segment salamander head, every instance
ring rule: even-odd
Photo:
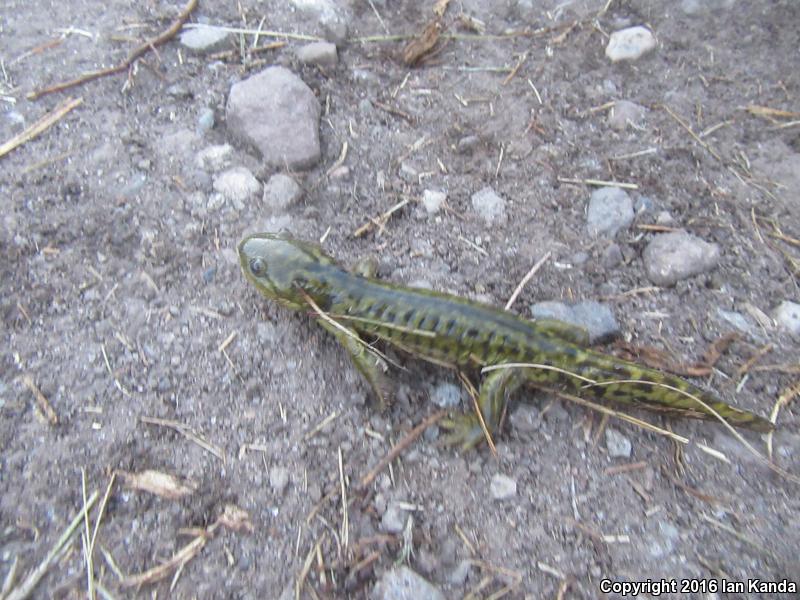
[[[291,239],[282,234],[261,233],[246,237],[240,242],[238,249],[240,264],[245,277],[253,283],[263,295],[290,308],[298,309],[307,306],[298,290],[301,287],[306,287],[309,281],[314,280],[314,273],[319,266],[335,264],[333,260],[318,247],[312,244]]]

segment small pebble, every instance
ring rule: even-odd
[[[272,467],[269,472],[269,480],[270,486],[275,493],[279,494],[283,492],[287,485],[289,480],[289,472],[287,468],[283,467]]]
[[[647,196],[639,196],[636,200],[634,207],[634,211],[636,215],[640,215],[649,212],[653,210],[655,206],[655,201],[651,197]]]
[[[800,304],[789,301],[784,301],[774,310],[774,317],[778,327],[796,336],[800,336]]]
[[[395,502],[390,502],[387,507],[381,519],[381,528],[384,532],[396,534],[402,532],[405,526],[407,512]]]
[[[515,480],[503,474],[497,474],[493,476],[490,485],[490,493],[495,500],[505,500],[516,496],[517,490],[517,484]]]
[[[602,263],[604,267],[611,269],[623,262],[623,256],[622,251],[619,245],[615,243],[612,243],[603,250],[602,257]]]
[[[623,190],[617,187],[604,187],[594,191],[590,198],[587,213],[587,227],[589,235],[596,238],[601,237],[613,238],[620,230],[628,227],[634,219],[633,206],[630,196]]]
[[[167,87],[165,91],[166,94],[175,98],[182,99],[186,99],[191,98],[193,94],[190,90],[180,83],[176,83]]]
[[[441,382],[434,387],[431,392],[430,397],[432,403],[441,408],[453,408],[460,405],[462,396],[462,391],[460,387],[452,383],[446,382]]]
[[[264,187],[263,200],[268,209],[274,213],[282,213],[295,204],[301,199],[303,191],[299,184],[291,176],[280,173],[271,176]]]
[[[610,457],[615,458],[630,458],[632,451],[632,445],[630,440],[615,429],[608,427],[605,430],[606,445]]]
[[[447,194],[441,191],[429,190],[423,190],[422,203],[428,215],[432,215],[438,213],[447,198]]]
[[[338,61],[337,49],[335,44],[328,42],[314,42],[297,48],[296,54],[297,58],[302,62],[309,64],[314,64],[325,67],[331,67],[336,65]]]
[[[476,211],[484,220],[487,225],[499,224],[503,224],[507,221],[506,212],[506,201],[501,197],[490,187],[486,187],[472,195],[471,200],[472,206]]]
[[[645,114],[645,108],[635,103],[625,100],[620,100],[615,102],[608,115],[607,122],[610,127],[618,131],[623,131],[629,127],[640,128]]]
[[[414,183],[418,182],[418,178],[419,172],[414,166],[409,163],[404,161],[401,164],[399,168],[399,176],[405,181],[410,183]]]
[[[606,56],[613,62],[635,60],[654,49],[656,45],[656,41],[654,36],[650,30],[641,26],[636,26],[617,31],[612,33],[605,51]]]
[[[458,140],[456,149],[458,153],[463,154],[471,153],[480,144],[480,140],[477,136],[471,135],[462,138]]]
[[[197,153],[195,161],[197,166],[202,169],[213,173],[222,170],[230,164],[233,150],[233,147],[229,144],[223,144],[221,145],[213,145],[205,148]]]
[[[683,231],[657,235],[648,245],[643,254],[644,265],[647,276],[654,284],[666,287],[675,285],[679,281],[713,269],[718,264],[720,256],[719,245],[706,242],[698,237]]]
[[[745,316],[738,312],[724,310],[718,307],[717,313],[723,320],[740,331],[746,333],[750,332],[751,328]]]
[[[203,135],[212,129],[215,124],[215,116],[214,111],[211,107],[206,107],[201,109],[198,115],[197,122],[197,130],[198,134]]]
[[[226,45],[229,33],[221,28],[204,26],[185,30],[181,33],[180,40],[181,45],[197,53],[211,53],[223,49]]]
[[[257,195],[261,190],[261,184],[253,175],[249,170],[244,167],[234,167],[223,172],[216,176],[213,181],[213,186],[214,190],[221,194],[228,200],[241,202]]]

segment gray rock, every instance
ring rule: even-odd
[[[624,131],[627,127],[631,126],[635,128],[640,127],[645,115],[645,108],[635,103],[625,100],[620,100],[615,102],[608,115],[607,122],[610,127],[618,131]]]
[[[751,327],[745,316],[738,312],[724,310],[718,307],[717,313],[723,320],[740,331],[746,333],[750,333]]]
[[[402,508],[395,502],[390,502],[383,514],[381,520],[381,529],[386,532],[396,534],[402,532],[405,526],[407,511]]]
[[[795,335],[800,336],[800,304],[789,301],[784,301],[774,310],[774,317],[778,327]]]
[[[182,31],[180,38],[180,43],[185,47],[194,52],[201,54],[215,52],[225,48],[229,33],[223,29],[211,26],[202,26]]]
[[[256,196],[261,190],[261,184],[253,175],[249,170],[244,167],[234,167],[223,172],[216,176],[213,181],[213,186],[214,190],[223,195],[225,198],[234,202],[243,202],[249,198]]]
[[[198,167],[204,170],[214,173],[219,171],[230,165],[233,148],[228,144],[221,145],[213,145],[205,148],[197,153],[195,162]]]
[[[648,245],[643,254],[645,270],[649,279],[658,286],[672,286],[679,281],[713,269],[718,263],[720,256],[719,245],[706,242],[696,236],[683,231],[657,235]]]
[[[587,227],[589,235],[593,237],[606,237],[613,238],[619,230],[626,228],[630,225],[634,217],[632,200],[628,194],[620,188],[614,187],[604,187],[596,190],[591,194],[587,212]]]
[[[534,319],[551,319],[567,323],[574,324],[574,315],[571,306],[558,301],[543,301],[531,305],[531,313]]]
[[[405,181],[411,183],[418,183],[419,179],[419,172],[413,165],[405,161],[400,164],[399,170],[399,176]]]
[[[331,67],[336,65],[338,61],[337,49],[335,44],[328,42],[312,42],[297,49],[296,54],[297,58],[301,61],[308,64],[315,64],[324,67]]]
[[[208,106],[199,111],[197,121],[197,130],[198,134],[203,135],[212,129],[215,124],[215,117],[214,110]]]
[[[278,494],[282,493],[288,484],[289,478],[289,472],[287,468],[283,467],[272,467],[269,472],[269,483],[272,490]]]
[[[445,600],[444,594],[424,578],[406,566],[400,566],[385,572],[373,589],[370,595],[371,600]]]
[[[602,262],[603,266],[610,269],[615,267],[622,263],[624,257],[621,249],[619,245],[615,243],[612,243],[603,250],[602,257]]]
[[[619,432],[611,427],[607,427],[605,430],[606,445],[610,457],[615,458],[630,458],[632,451],[632,445],[630,440]]]
[[[453,408],[460,405],[462,396],[462,389],[458,386],[452,383],[446,382],[441,382],[432,388],[430,396],[430,401],[441,408]]]
[[[290,207],[298,202],[302,196],[303,191],[300,185],[290,176],[283,174],[274,174],[267,182],[264,187],[263,200],[268,210],[273,213],[281,213],[286,211]]]
[[[649,212],[653,210],[655,206],[655,201],[651,197],[647,196],[639,196],[636,201],[634,205],[634,210],[636,215],[640,215]]]
[[[165,90],[165,94],[179,99],[187,99],[193,96],[192,92],[181,83],[177,83],[167,87]]]
[[[227,124],[233,134],[258,148],[267,166],[294,169],[305,169],[314,166],[321,157],[319,131],[320,105],[312,90],[298,77],[286,68],[271,67],[232,86],[227,105]]]
[[[507,202],[501,197],[490,187],[486,187],[472,195],[471,200],[473,207],[484,220],[487,225],[500,224],[504,224],[507,220],[505,208]]]
[[[588,332],[590,344],[607,341],[619,335],[620,328],[613,313],[609,307],[596,301],[583,301],[572,306],[556,301],[545,301],[531,305],[531,314],[536,319],[553,319],[582,328]]]
[[[656,41],[654,36],[650,30],[641,26],[636,26],[617,31],[612,33],[605,51],[606,56],[613,62],[625,60],[635,60],[654,49],[656,45]]]
[[[444,202],[446,201],[447,197],[446,193],[440,191],[430,190],[423,190],[422,203],[429,215],[435,214],[439,212]]]
[[[493,476],[490,485],[490,492],[494,500],[505,500],[516,496],[517,492],[517,484],[515,480],[503,474],[497,474]]]
[[[574,319],[573,323],[589,331],[590,343],[599,343],[607,341],[618,336],[620,332],[620,328],[611,309],[607,306],[596,301],[589,300],[577,303],[572,307]]]
[[[669,211],[665,210],[661,210],[656,216],[656,223],[660,225],[664,225],[668,226],[674,223],[674,218]]]
[[[471,153],[479,145],[480,139],[474,135],[470,135],[460,138],[457,143],[456,149],[458,153],[463,154]]]

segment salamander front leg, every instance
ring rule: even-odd
[[[500,424],[500,420],[506,405],[507,397],[523,384],[524,378],[520,370],[513,368],[505,368],[492,371],[486,376],[480,387],[478,403],[488,433],[493,436]],[[452,416],[439,424],[451,432],[443,438],[444,444],[451,446],[459,446],[465,451],[474,447],[486,438],[477,414],[472,412],[465,414]]]
[[[386,373],[387,367],[384,361],[371,351],[354,330],[343,326],[343,329],[347,330],[349,334],[324,320],[320,319],[319,324],[334,336],[346,349],[356,367],[363,375],[374,391],[379,410],[385,409],[391,402],[393,387]]]

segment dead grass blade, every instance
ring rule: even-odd
[[[77,531],[80,525],[84,520],[99,496],[99,492],[95,491],[88,498],[79,512],[73,519],[40,564],[30,572],[20,585],[14,588],[3,600],[23,600],[31,595],[34,589],[56,561],[72,537]]]
[[[784,390],[780,395],[771,412],[769,420],[774,424],[776,424],[778,415],[781,409],[786,406],[800,394],[800,380]],[[766,442],[768,455],[771,460],[773,452],[773,432],[768,433]]]
[[[16,135],[0,146],[0,158],[1,158],[23,144],[33,139],[45,131],[61,119],[73,109],[82,104],[84,98],[67,98],[53,109],[23,131]]]
[[[154,470],[146,470],[136,473],[122,471],[118,471],[119,475],[123,478],[124,484],[128,488],[153,494],[166,499],[175,500],[179,499],[194,492],[197,488],[197,484],[192,481],[183,482],[178,478],[169,474]]]
[[[26,385],[33,394],[37,402],[37,405],[49,423],[49,424],[53,426],[57,425],[59,421],[56,413],[52,406],[36,384],[31,375],[26,374],[22,378],[23,383]]]
[[[523,278],[517,286],[507,302],[505,306],[505,310],[509,310],[524,287],[550,257],[552,252],[548,250],[545,254],[529,271]]]
[[[214,455],[225,463],[226,459],[224,452],[221,448],[209,442],[197,433],[192,428],[185,424],[174,420],[164,419],[153,417],[141,416],[140,421],[144,423],[172,428],[179,433],[202,448]]]
[[[198,555],[205,545],[213,536],[218,528],[222,526],[236,532],[250,532],[254,529],[246,511],[233,505],[226,505],[222,512],[214,522],[206,528],[199,531],[195,529],[196,537],[182,548],[164,563],[138,574],[124,577],[121,581],[122,587],[136,587],[164,580],[173,570],[177,571],[173,580],[174,585],[181,570],[188,562]]]

